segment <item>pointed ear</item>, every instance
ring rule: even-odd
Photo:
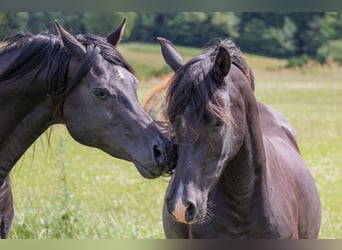
[[[55,20],[55,24],[62,41],[64,45],[71,54],[76,57],[80,59],[82,59],[86,53],[86,50],[84,46],[79,42],[78,42],[76,38],[69,33],[61,26],[57,20]]]
[[[169,40],[162,38],[159,37],[157,38],[161,46],[162,54],[167,64],[171,67],[174,72],[178,70],[184,63],[184,62],[181,56],[173,44]]]
[[[215,77],[218,79],[216,80],[222,81],[229,71],[231,66],[231,60],[230,55],[226,48],[222,47],[219,47],[219,49],[215,59],[214,65],[214,69]]]
[[[108,34],[106,38],[108,42],[114,46],[116,48],[122,39],[124,31],[126,24],[126,18],[124,18],[120,25],[112,32],[109,34]]]

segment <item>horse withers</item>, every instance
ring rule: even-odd
[[[33,35],[29,33],[18,33],[9,37],[4,41],[8,44],[0,49],[0,193],[10,196],[10,186],[7,181],[9,173],[18,160],[35,140],[50,126],[57,123],[65,124],[72,137],[81,144],[98,148],[112,156],[133,162],[142,176],[146,178],[155,178],[170,170],[174,161],[174,152],[172,143],[159,131],[153,121],[142,108],[137,98],[137,88],[138,82],[131,67],[121,55],[116,48],[120,41],[126,23],[125,18],[121,25],[105,38],[94,35],[82,35],[73,36],[69,33],[56,21],[56,25],[59,35],[43,34]],[[13,205],[12,200],[0,195],[0,214],[1,236],[6,238],[11,219],[9,215]]]
[[[174,72],[167,89],[166,112],[170,125],[170,129],[174,134],[178,151],[178,161],[166,193],[163,215],[164,230],[167,238],[318,238],[321,216],[320,199],[313,179],[299,151],[294,130],[284,117],[269,107],[258,102],[254,95],[254,77],[241,52],[231,40],[223,40],[200,55],[185,63],[173,44],[168,40],[160,38],[161,49],[165,60]]]

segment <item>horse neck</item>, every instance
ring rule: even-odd
[[[21,51],[19,50],[12,50],[0,49],[0,54],[1,58],[0,63],[0,73],[4,72],[11,64],[17,60],[20,55]]]
[[[266,165],[265,153],[263,145],[263,141],[260,126],[259,112],[256,100],[253,95],[253,101],[247,106],[246,119],[245,136],[244,141],[238,153],[227,165],[219,182],[226,197],[230,204],[235,208],[237,213],[246,218],[251,212],[251,206],[255,207],[255,203],[252,201],[259,200],[261,193],[261,187],[262,173]]]
[[[43,78],[39,75],[31,84],[31,86],[19,97],[6,98],[7,102],[6,105],[0,108],[0,113],[1,121],[0,126],[4,129],[1,133],[0,150],[0,186],[15,164],[19,159],[31,145],[50,125],[54,123],[53,116],[53,112],[54,105],[52,101],[44,92],[45,91],[43,85],[44,81],[39,78]],[[21,85],[24,85],[27,78],[24,77],[21,81],[10,83],[6,85],[7,87],[13,84],[13,88],[17,88]]]

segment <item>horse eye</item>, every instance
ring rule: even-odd
[[[94,88],[93,90],[92,88],[92,92],[97,98],[101,99],[105,99],[109,94],[109,91],[107,89],[103,88]]]

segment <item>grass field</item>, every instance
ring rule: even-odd
[[[83,146],[75,142],[68,134],[63,126],[53,126],[49,146],[46,133],[35,143],[18,163],[11,174],[15,203],[15,217],[10,238],[32,238],[36,239],[55,238],[119,238],[123,239],[144,238],[164,238],[161,219],[162,202],[168,179],[147,180],[142,178],[132,164],[112,158],[99,150]],[[248,61],[255,74],[256,82],[256,95],[259,100],[275,108],[288,118],[296,130],[302,153],[317,183],[322,203],[322,224],[320,238],[342,238],[342,162],[341,158],[342,152],[342,101],[341,68],[335,65],[322,67],[312,64],[302,69],[285,69],[286,62],[282,60],[246,55]],[[134,67],[140,80],[139,97],[142,103],[151,89],[162,80],[156,76],[163,72],[168,72],[157,45],[123,44],[119,48],[123,54]],[[185,60],[198,53],[198,49],[180,48]]]

